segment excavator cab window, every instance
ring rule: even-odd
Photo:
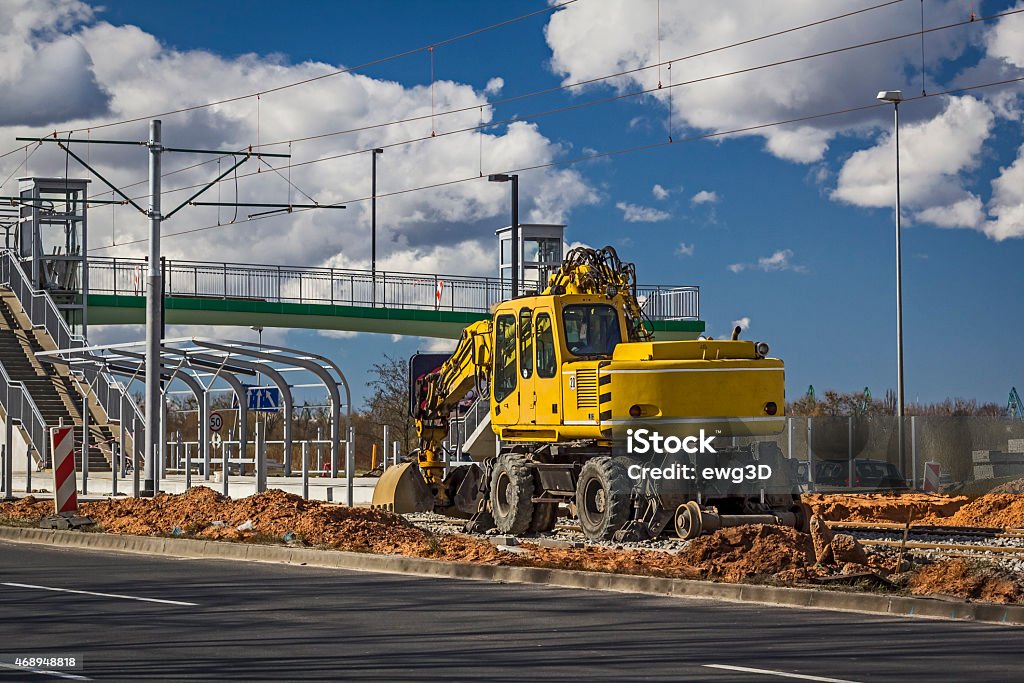
[[[602,304],[597,305],[583,304],[567,305],[563,310],[563,320],[566,344],[570,353],[577,356],[611,355],[614,348],[621,340],[618,313],[613,306]]]
[[[533,370],[533,346],[532,311],[528,308],[522,308],[519,314],[520,363],[520,373],[523,379],[528,379],[532,376]]]
[[[496,346],[494,376],[494,401],[500,402],[510,395],[516,389],[517,379],[517,351],[516,318],[513,314],[504,314],[497,317],[495,326],[496,330],[495,341]]]
[[[537,373],[539,377],[546,378],[556,377],[557,371],[557,362],[555,352],[552,321],[548,314],[542,312],[536,316],[536,357]]]

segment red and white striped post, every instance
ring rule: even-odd
[[[56,513],[60,515],[68,513],[74,515],[78,512],[76,475],[73,445],[73,427],[62,427],[51,428],[51,435]]]

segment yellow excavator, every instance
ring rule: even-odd
[[[801,504],[795,462],[785,459],[773,440],[737,445],[735,439],[780,433],[784,426],[784,365],[770,356],[767,344],[738,339],[738,328],[730,340],[654,341],[637,298],[634,264],[621,262],[613,249],[572,248],[541,294],[518,297],[496,305],[490,317],[467,326],[452,355],[416,354],[410,361],[410,413],[415,419],[420,448],[403,463],[386,469],[375,488],[372,505],[400,512],[432,511],[470,519],[467,529],[519,534],[551,531],[563,507],[590,539],[640,540],[659,536],[670,526],[684,539],[730,525],[760,522],[807,528],[808,509]],[[489,401],[490,424],[501,445],[496,454],[469,465],[449,467],[441,455],[453,411],[472,394]]]

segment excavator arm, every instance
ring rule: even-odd
[[[396,512],[419,512],[448,507],[451,503],[451,495],[443,483],[445,464],[440,457],[442,444],[448,433],[450,414],[470,391],[475,391],[486,400],[491,356],[491,319],[474,322],[464,329],[454,353],[437,366],[429,367],[418,374],[414,364],[410,364],[410,412],[415,421],[419,445],[415,461],[386,469],[374,490],[373,505],[390,509]]]
[[[635,264],[622,262],[613,247],[606,246],[599,250],[586,247],[575,247],[569,251],[558,271],[550,276],[548,286],[543,294],[589,294],[621,299],[626,313],[629,341],[653,341],[653,333],[643,324],[644,314],[636,295]]]

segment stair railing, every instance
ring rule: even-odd
[[[84,337],[72,333],[66,321],[49,295],[44,291],[34,289],[13,250],[3,248],[0,252],[0,282],[10,288],[18,299],[34,328],[44,329],[59,349],[81,348],[88,345]],[[84,369],[86,383],[92,385],[99,404],[105,411],[109,421],[122,421],[128,433],[133,435],[140,434],[145,420],[140,408],[127,392],[127,388],[118,382],[106,370]],[[144,449],[140,439],[133,438],[133,448],[140,458],[144,458]],[[122,415],[122,405],[128,406]],[[125,449],[125,444],[121,444],[121,450]]]

